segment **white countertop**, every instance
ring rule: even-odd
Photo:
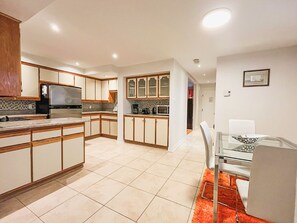
[[[7,115],[3,114],[5,115],[0,115],[0,117],[6,117],[4,116],[13,117],[44,117],[48,115],[46,114],[23,114],[11,115]]]
[[[81,123],[85,122],[85,119],[81,118],[56,118],[52,119],[48,119],[34,120],[16,121],[6,122],[1,122],[0,125],[0,132],[7,131],[17,130],[24,129],[28,129],[42,127],[50,126],[65,125],[70,124]]]
[[[127,113],[124,115],[134,116],[145,117],[149,117],[164,118],[169,118],[169,115],[163,115],[149,114],[138,114]]]
[[[89,111],[87,112],[82,112],[83,115],[88,114],[117,114],[117,112],[109,111]]]

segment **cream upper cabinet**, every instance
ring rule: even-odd
[[[170,76],[168,75],[160,75],[159,78],[159,97],[169,97],[169,88],[170,82],[169,80]]]
[[[74,86],[74,75],[69,73],[61,72],[59,72],[59,84],[65,85],[69,85]]]
[[[86,85],[86,81],[85,77],[77,76],[75,76],[75,85],[76,87],[80,87],[82,91],[82,100],[86,99],[85,98]]]
[[[102,100],[102,96],[101,81],[100,80],[96,80],[96,95],[95,99],[98,100]]]
[[[124,117],[124,139],[127,140],[133,141],[134,139],[134,118],[132,117]]]
[[[94,79],[86,78],[86,100],[95,100],[96,84],[96,80]]]
[[[101,92],[102,92],[101,94],[102,100],[107,101],[109,100],[109,91],[108,82],[110,81],[106,80],[102,80],[104,81],[101,81]]]
[[[156,128],[155,123],[156,125],[156,119],[154,118],[146,118],[145,121],[145,138],[144,142],[150,144],[155,144],[155,140]]]
[[[157,119],[156,122],[156,145],[164,146],[168,146],[168,119]]]
[[[146,77],[141,77],[143,78],[137,78],[137,98],[146,98],[147,90],[147,86],[146,81],[147,81]]]
[[[154,98],[158,97],[158,76],[151,76],[147,78],[148,94],[148,98]]]
[[[136,78],[128,78],[127,81],[127,98],[136,98]]]
[[[134,132],[134,141],[139,142],[144,142],[144,123],[145,119],[143,117],[137,118],[139,117],[135,117],[134,120],[135,131]]]
[[[58,71],[56,71],[40,68],[40,81],[52,83],[58,83],[59,81],[59,75]]]
[[[117,91],[118,90],[117,85],[118,84],[117,79],[112,79],[114,80],[109,80],[109,91]]]
[[[22,82],[21,95],[22,97],[26,97],[39,98],[39,69],[36,67],[26,65],[22,64],[21,67],[21,78]]]

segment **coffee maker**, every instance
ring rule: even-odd
[[[139,105],[137,104],[132,104],[131,108],[132,112],[132,114],[138,114],[139,110]]]

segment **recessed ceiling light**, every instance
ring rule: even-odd
[[[52,30],[56,32],[60,32],[60,28],[57,26],[59,25],[57,25],[53,23],[50,25]]]
[[[208,83],[210,83],[209,79],[207,82]]]
[[[77,65],[75,66],[79,66],[80,65],[79,62],[74,63]]]
[[[205,72],[204,74],[203,72],[202,76],[206,76]]]
[[[199,69],[201,66],[199,63],[198,65]]]
[[[219,8],[221,9],[216,9],[212,11],[211,11],[204,16],[202,23],[204,27],[211,28],[215,28],[221,26],[225,24],[230,20],[231,16],[231,12],[229,9],[223,8]]]
[[[115,60],[116,59],[118,58],[118,55],[115,53],[113,53],[112,56]]]

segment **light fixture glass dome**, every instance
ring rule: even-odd
[[[215,28],[223,25],[227,23],[231,18],[231,12],[229,9],[223,8],[219,8],[221,9],[216,9],[211,11],[204,16],[202,23],[204,27],[211,28]]]

